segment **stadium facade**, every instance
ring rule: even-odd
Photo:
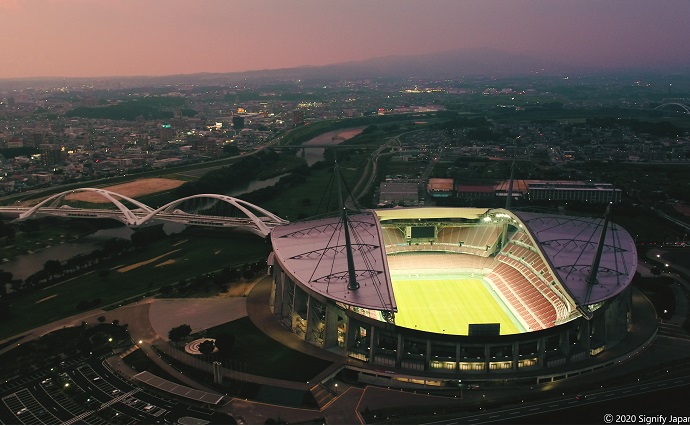
[[[612,348],[626,336],[632,324],[631,282],[638,264],[634,241],[627,231],[604,219],[498,209],[421,207],[363,211],[276,226],[270,235],[273,249],[268,261],[274,281],[270,304],[275,317],[295,335],[316,346],[358,360],[373,369],[394,369],[455,378],[469,373],[489,377],[501,373],[532,372],[536,375],[546,367],[568,366]],[[424,286],[418,303],[397,306],[396,293],[407,280],[440,276],[451,279],[444,289],[454,290],[469,279],[477,280],[509,319],[509,325],[472,318],[472,299],[458,300],[459,312],[437,312],[440,306],[457,305],[442,294],[443,304],[427,300]],[[422,327],[405,320],[413,309],[427,321]]]

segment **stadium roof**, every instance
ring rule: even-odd
[[[529,212],[510,211],[503,209],[469,208],[418,207],[385,209],[349,215],[353,257],[359,289],[348,290],[349,282],[344,232],[340,216],[292,223],[275,227],[271,235],[274,254],[287,274],[315,293],[345,304],[369,309],[397,311],[388,266],[380,223],[391,221],[466,219],[471,220],[506,217],[512,217],[528,231],[561,284],[574,303],[584,307],[606,300],[621,292],[630,284],[637,266],[637,255],[634,241],[628,232],[613,223],[609,223],[595,284],[589,284],[586,280],[592,269],[604,219]]]
[[[343,223],[340,216],[293,223],[276,227],[272,230],[271,237],[275,256],[280,262],[285,272],[315,292],[342,303],[370,309],[386,311],[396,311],[397,307],[394,299],[381,231],[376,215],[372,212],[362,212],[348,216],[352,250],[356,276],[359,288],[355,290],[348,289],[349,280]]]
[[[609,223],[604,242],[601,260],[596,277],[598,282],[589,285],[586,280],[591,271],[604,222],[603,218],[578,217],[527,212],[512,212],[524,224],[540,247],[545,257],[560,280],[578,305],[584,306],[600,302],[610,298],[624,290],[632,279],[637,267],[637,254],[634,241],[628,232],[613,223]]]

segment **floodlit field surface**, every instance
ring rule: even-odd
[[[427,277],[423,279],[393,279],[392,283],[398,310],[395,317],[396,324],[408,328],[431,332],[460,335],[467,335],[469,323],[501,323],[500,334],[513,334],[521,332],[479,279],[455,279]]]

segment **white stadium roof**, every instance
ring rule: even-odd
[[[298,222],[276,227],[271,234],[274,254],[280,260],[285,272],[314,292],[345,304],[370,309],[385,311],[397,311],[392,289],[383,240],[376,215],[371,211],[348,215],[353,258],[356,272],[356,280],[359,284],[359,288],[353,291],[348,288],[349,280],[343,223],[339,216],[302,222]]]
[[[613,223],[609,223],[597,275],[597,282],[591,285],[585,281],[591,271],[604,222],[603,218],[593,218],[546,214],[542,213],[512,212],[528,229],[561,282],[580,307],[600,302],[610,298],[624,290],[630,282],[637,268],[637,254],[634,241],[628,232]]]
[[[334,217],[297,222],[275,227],[271,234],[273,252],[286,273],[314,293],[348,305],[383,311],[397,311],[380,223],[393,220],[411,221],[415,220],[443,222],[447,220],[474,221],[507,218],[515,225],[527,230],[558,279],[558,283],[578,306],[585,307],[608,299],[623,291],[630,283],[637,267],[637,255],[634,242],[629,233],[615,224],[609,223],[597,276],[597,282],[591,285],[585,281],[591,271],[604,219],[576,217],[542,213],[510,211],[504,209],[420,207],[387,209],[350,214],[349,218],[353,257],[359,289],[352,290],[347,287],[349,282],[345,240],[341,217]]]

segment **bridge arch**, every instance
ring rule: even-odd
[[[159,214],[168,213],[174,214],[177,207],[186,201],[194,199],[209,198],[218,200],[229,204],[241,211],[256,227],[256,231],[252,230],[255,234],[265,237],[269,234],[272,228],[268,225],[273,225],[286,224],[288,222],[267,210],[243,200],[229,196],[217,194],[197,194],[176,200],[150,212],[137,220],[137,226],[140,226],[153,219]],[[257,212],[263,216],[259,216],[253,212]]]
[[[26,219],[35,214],[42,208],[56,208],[59,204],[66,196],[77,193],[82,192],[94,193],[99,195],[110,202],[123,214],[124,218],[123,223],[129,226],[136,226],[139,219],[131,210],[120,201],[120,199],[126,200],[145,212],[152,212],[152,208],[134,199],[108,190],[97,188],[79,188],[62,192],[51,196],[24,212],[20,214],[19,219]]]
[[[660,110],[665,107],[672,106],[676,106],[681,108],[684,110],[686,114],[690,114],[690,106],[686,105],[682,103],[674,102],[670,103],[665,103],[654,108],[656,110]]]

